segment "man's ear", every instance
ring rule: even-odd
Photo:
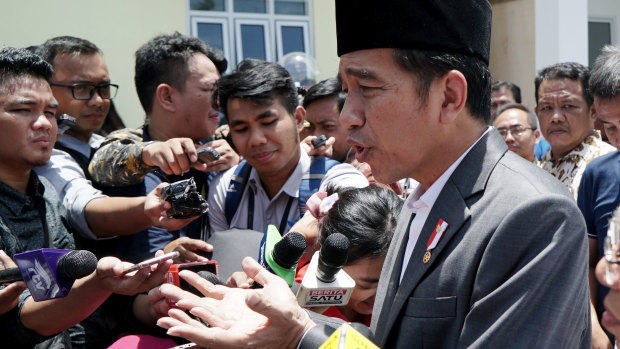
[[[535,144],[538,144],[540,140],[541,136],[541,133],[539,129],[535,129],[537,130],[534,130],[535,142]]]
[[[467,97],[467,82],[463,74],[456,70],[452,70],[447,73],[439,80],[440,86],[443,90],[443,101],[441,107],[440,122],[444,124],[448,124],[453,122],[466,105]]]
[[[176,92],[176,90],[168,84],[162,83],[157,86],[155,94],[154,102],[160,105],[162,109],[171,112],[176,112],[176,107],[174,104],[174,95]]]
[[[298,106],[295,110],[294,115],[296,123],[296,127],[299,134],[302,130],[303,131],[306,112],[304,108],[302,106]]]
[[[597,117],[597,114],[596,109],[594,103],[590,106],[589,112],[590,114],[589,113],[590,118],[593,122],[596,121]]]

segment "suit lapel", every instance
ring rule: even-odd
[[[391,307],[390,316],[388,323],[390,327],[396,319],[408,298],[412,293],[424,275],[435,263],[440,257],[446,246],[452,238],[460,231],[462,226],[470,216],[469,211],[462,197],[453,184],[448,180],[437,200],[426,221],[407,265],[406,269]],[[426,263],[423,262],[423,257],[427,250],[427,242],[435,229],[440,218],[449,224],[444,232],[442,238],[432,252],[430,260]]]
[[[444,253],[451,253],[445,248],[453,237],[462,232],[463,226],[470,217],[469,205],[467,199],[484,190],[489,176],[499,160],[507,150],[505,143],[496,130],[490,130],[469,152],[446,183],[429,214],[408,263],[401,284],[398,284],[402,264],[394,265],[400,245],[407,245],[407,240],[409,225],[402,226],[403,219],[399,222],[399,227],[397,240],[392,243],[382,272],[382,276],[373,313],[381,312],[376,321],[373,315],[372,328],[375,332],[378,345],[384,345],[395,322],[400,316],[402,308],[425,274]],[[422,260],[427,247],[427,243],[440,218],[449,224],[439,243],[432,252],[431,260],[425,264]],[[395,279],[398,288],[393,300],[386,298],[390,293],[390,286],[397,287],[392,283],[388,282]],[[383,289],[385,293],[379,292]]]
[[[371,329],[375,334],[375,338],[379,338],[382,333],[376,332],[386,328],[383,326],[377,327],[378,323],[385,323],[390,312],[380,310],[389,310],[390,306],[383,307],[384,304],[391,305],[399,285],[399,278],[401,271],[402,261],[408,238],[409,227],[413,218],[413,214],[405,207],[403,207],[396,230],[382,269],[382,275],[387,275],[390,277],[381,278],[378,287],[372,314],[377,314],[372,317],[371,325]]]

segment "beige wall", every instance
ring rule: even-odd
[[[0,16],[0,46],[22,47],[39,44],[51,37],[62,35],[70,35],[88,39],[101,48],[108,66],[112,81],[121,85],[118,94],[114,101],[116,106],[126,125],[132,127],[142,124],[145,115],[137,98],[133,81],[134,73],[134,53],[137,48],[155,35],[162,33],[170,33],[176,30],[186,34],[187,23],[185,1],[179,0],[116,0],[96,1],[74,0],[20,0],[18,1],[3,1]]]
[[[314,40],[314,51],[317,64],[319,71],[318,81],[331,77],[336,77],[338,70],[339,59],[337,55],[336,25],[335,20],[335,1],[313,0],[313,18]]]
[[[503,80],[513,82],[520,86],[522,94],[523,104],[530,108],[534,108],[534,94],[535,62],[535,47],[534,0],[517,0],[513,1],[497,2],[493,4],[492,33],[491,38],[490,69],[494,80]]]

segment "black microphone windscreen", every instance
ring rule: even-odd
[[[328,283],[334,281],[336,275],[344,265],[346,263],[349,246],[349,239],[341,233],[335,233],[328,236],[324,242],[320,250],[316,273],[316,277],[320,280]]]
[[[195,272],[204,279],[216,285],[224,285],[224,283],[213,273],[209,271],[203,270]],[[184,290],[194,294],[200,297],[204,296],[199,290],[190,284],[183,278],[179,278],[179,287]]]
[[[275,262],[280,266],[287,269],[291,268],[298,263],[306,248],[307,244],[305,237],[301,234],[297,232],[290,232],[274,245],[272,255]]]
[[[349,239],[344,235],[340,233],[334,233],[327,237],[320,250],[320,255],[322,260],[327,263],[337,266],[342,266],[346,263],[349,246]]]
[[[96,270],[98,260],[92,252],[85,250],[74,250],[61,257],[58,261],[57,266],[57,275],[66,279],[79,279],[90,274]]]
[[[0,270],[0,285],[5,284],[11,283],[17,281],[23,281],[23,278],[19,268],[6,268],[8,269]]]
[[[201,276],[204,279],[210,282],[215,285],[224,285],[224,282],[223,282],[213,273],[209,271],[198,271],[197,274]]]

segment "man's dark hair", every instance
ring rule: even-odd
[[[55,57],[60,54],[71,54],[73,55],[102,53],[98,47],[90,41],[72,36],[60,36],[49,39],[39,46],[36,49],[35,53],[40,56],[49,63],[53,65]]]
[[[304,97],[302,104],[303,107],[306,108],[313,102],[323,98],[334,97],[338,99],[338,108],[341,112],[346,99],[347,93],[342,90],[342,86],[337,78],[330,78],[321,81],[310,87]]]
[[[581,84],[583,96],[589,108],[593,102],[593,98],[590,92],[589,85],[590,72],[589,68],[579,63],[571,62],[567,62],[565,63],[558,63],[547,67],[541,70],[537,75],[535,79],[535,91],[536,105],[538,105],[539,91],[540,84],[545,80],[560,79],[578,80]]]
[[[213,62],[220,74],[226,70],[227,62],[222,52],[208,45],[198,38],[187,36],[176,32],[170,35],[161,35],[154,38],[143,45],[136,51],[135,74],[135,83],[138,96],[142,106],[147,114],[151,112],[157,86],[163,83],[167,84],[182,92],[185,87],[185,83],[190,75],[188,60],[195,54],[203,54]]]
[[[490,97],[491,75],[487,66],[484,62],[477,58],[462,54],[452,54],[423,50],[395,49],[395,60],[400,66],[409,71],[418,78],[418,93],[423,103],[426,103],[431,82],[435,79],[440,77],[452,70],[458,70],[463,74],[467,82],[467,98],[466,105],[473,116],[478,118],[488,124],[490,117]]]
[[[292,117],[298,104],[297,95],[297,91],[292,78],[288,71],[278,64],[255,59],[245,59],[238,64],[235,70],[231,73],[221,78],[218,83],[218,90],[220,107],[224,115],[228,116],[227,109],[227,104],[228,100],[237,98],[251,101],[260,104],[265,105],[273,102],[274,98],[280,98],[283,105]]]
[[[397,224],[397,219],[403,204],[402,200],[393,192],[384,188],[372,185],[362,188],[337,190],[339,198],[333,205],[326,216],[320,219],[320,235],[319,240],[322,244],[329,235],[336,233],[341,233],[349,239],[350,245],[346,264],[349,265],[362,258],[371,257],[385,256],[389,247],[391,239]],[[335,190],[328,187],[327,192],[331,194]]]
[[[520,103],[522,102],[521,91],[520,87],[517,85],[511,82],[498,80],[498,81],[493,82],[491,86],[491,92],[499,91],[503,88],[510,90],[513,97],[516,103]]]
[[[20,49],[8,47],[0,50],[0,92],[5,94],[5,84],[9,81],[18,78],[29,77],[40,78],[49,82],[53,73],[53,70],[50,64],[45,61],[39,56],[32,53],[24,49]]]
[[[531,128],[535,131],[538,127],[538,121],[537,116],[526,107],[519,103],[509,103],[499,107],[495,114],[494,119],[497,123],[497,117],[505,111],[511,109],[516,109],[521,110],[527,113],[527,120]]]
[[[603,48],[601,53],[598,57],[591,72],[591,76],[589,82],[589,88],[592,95],[604,99],[613,99],[620,93],[620,49],[617,47],[608,45]]]

